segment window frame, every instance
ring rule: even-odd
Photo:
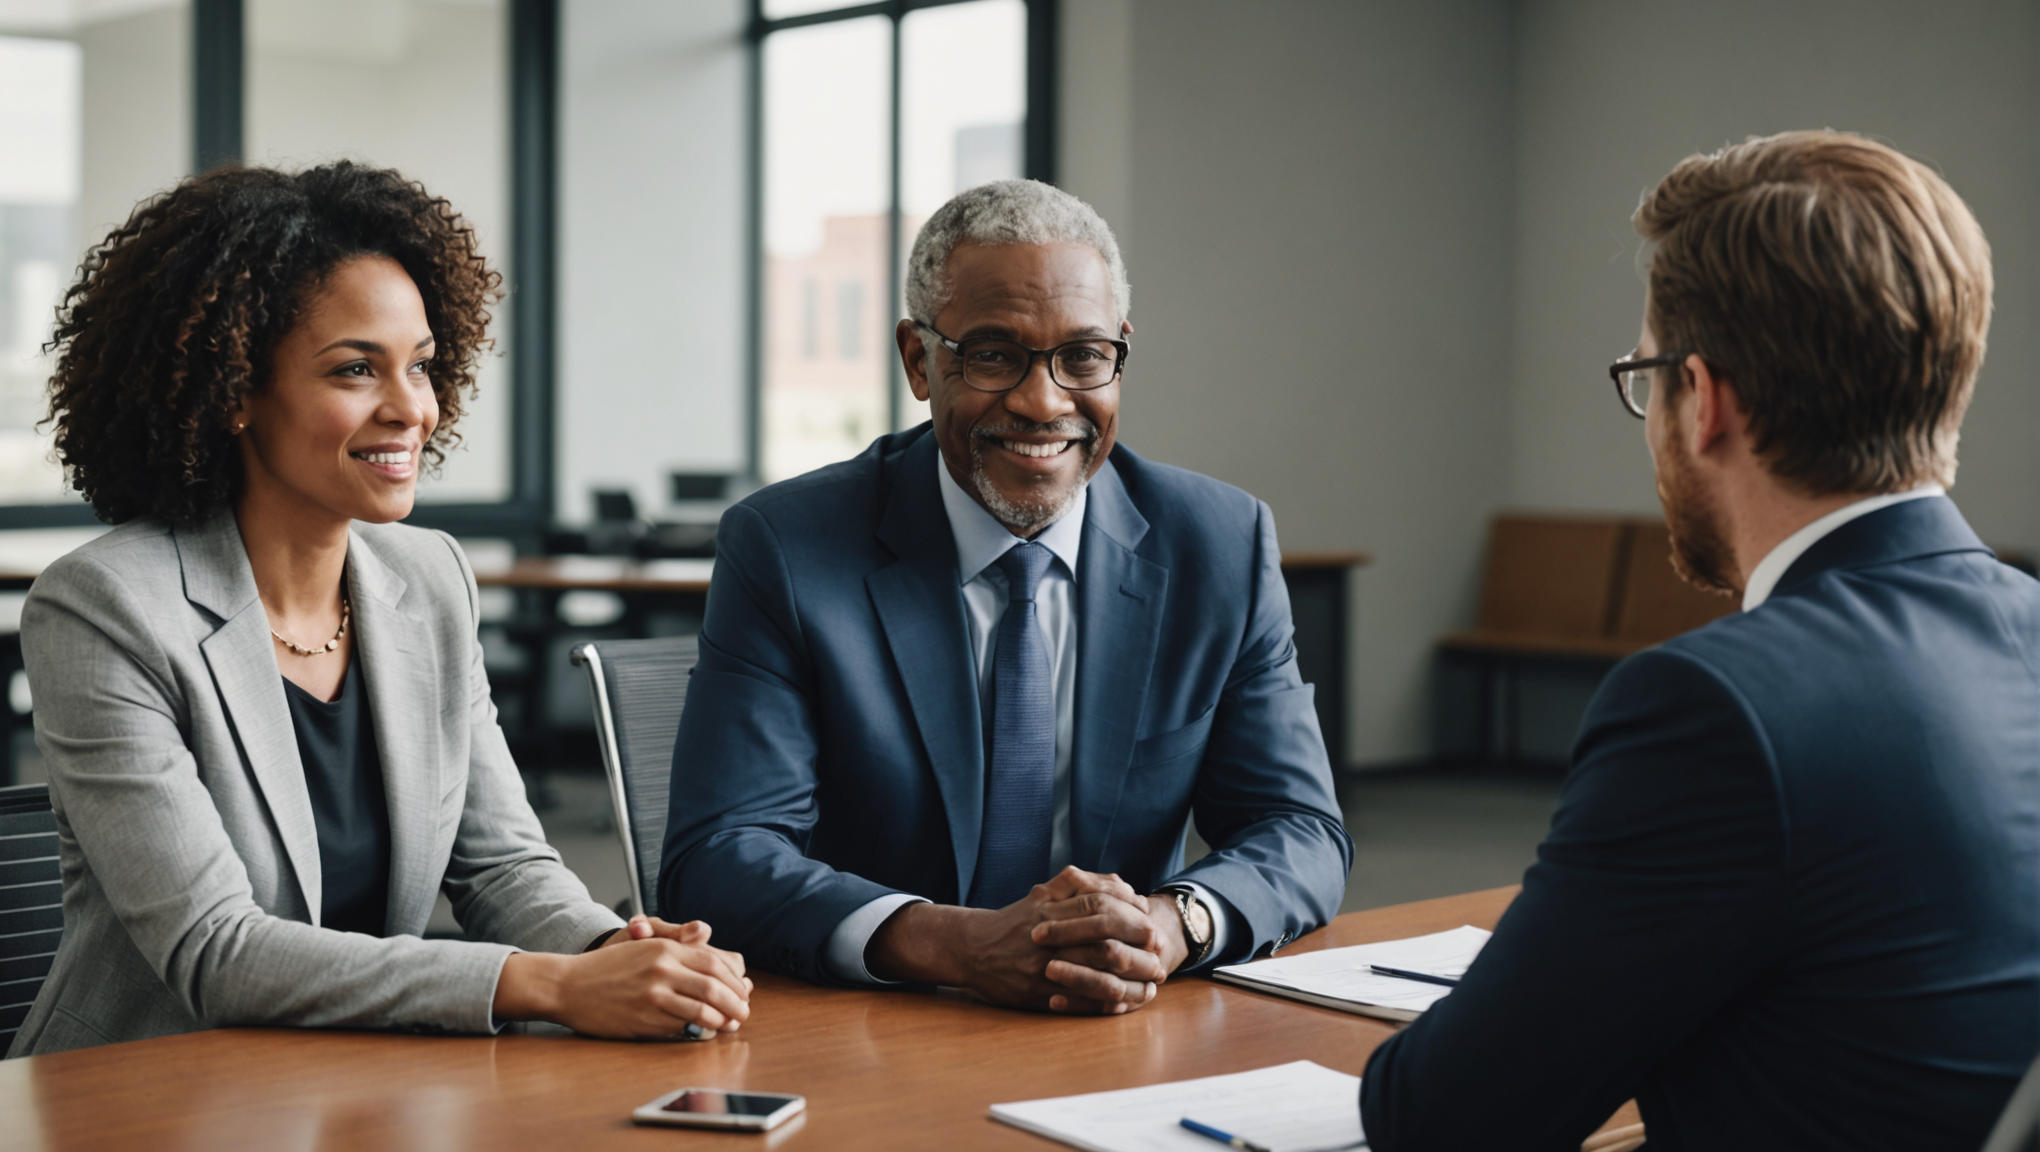
[[[888,305],[900,296],[904,271],[902,223],[902,28],[905,17],[914,11],[949,6],[971,0],[881,0],[774,19],[763,16],[763,0],[751,0],[747,32],[746,154],[748,198],[746,281],[746,472],[751,485],[762,483],[764,451],[764,228],[763,49],[767,38],[780,31],[882,15],[891,21],[888,244]],[[1022,175],[1055,184],[1057,59],[1060,0],[1023,0],[1026,6],[1025,59],[1026,116],[1022,128]],[[904,372],[894,357],[887,378],[887,426],[896,431],[901,425]]]
[[[509,493],[495,502],[420,503],[405,522],[465,536],[509,538],[521,553],[536,552],[553,517],[555,365],[557,190],[560,0],[509,0],[509,194],[511,223],[506,310],[511,325]],[[246,14],[244,0],[191,0],[193,173],[241,161],[244,152]],[[0,530],[92,526],[100,523],[85,502],[52,504],[0,504]]]

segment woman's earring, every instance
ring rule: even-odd
[[[230,426],[230,434],[238,436],[245,430],[246,424],[246,420],[236,420]]]

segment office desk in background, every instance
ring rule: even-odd
[[[1325,744],[1335,771],[1346,766],[1346,703],[1348,699],[1350,573],[1373,562],[1365,552],[1285,552],[1282,557],[1282,572],[1290,599],[1301,679],[1316,686],[1314,701]]]
[[[1357,1076],[1392,1024],[1190,978],[1171,982],[1151,1006],[1123,1017],[1074,1019],[1010,1011],[932,994],[823,989],[773,975],[759,975],[752,1019],[737,1035],[702,1043],[617,1043],[557,1034],[467,1038],[265,1029],[218,1030],[0,1063],[0,1149],[198,1148],[215,1149],[720,1149],[1007,1149],[1045,1152],[1061,1146],[988,1119],[992,1103],[1138,1086],[1308,1059]],[[803,1093],[810,1113],[793,1126],[763,1137],[632,1126],[630,1111],[662,1093],[686,1085]],[[1349,914],[1289,946],[1291,952],[1417,935],[1468,923],[1492,928],[1517,889],[1505,888]],[[1634,1123],[1633,1107],[1625,1107],[1610,1124]]]
[[[699,629],[714,561],[683,559],[639,561],[616,556],[527,557],[493,565],[476,558],[477,585],[509,591],[519,599],[509,619],[489,622],[526,653],[513,671],[490,670],[505,726],[522,757],[538,764],[584,751],[592,758],[592,737],[586,727],[556,730],[548,701],[556,678],[570,678],[556,690],[573,691],[580,677],[567,668],[566,651],[581,639],[638,637]],[[1342,763],[1348,676],[1347,638],[1350,572],[1372,562],[1363,552],[1285,553],[1282,564],[1296,625],[1296,643],[1303,679],[1317,686],[1316,709],[1335,768]],[[90,537],[91,533],[13,533],[35,538],[19,548],[0,548],[0,595],[25,593],[45,565]],[[598,631],[577,630],[560,616],[562,598],[583,591],[619,596],[623,614]],[[32,719],[0,700],[0,786],[16,782],[11,735]],[[0,625],[0,692],[21,665],[19,632]]]
[[[524,557],[505,567],[476,567],[477,585],[556,593],[581,590],[628,594],[675,595],[705,597],[715,562],[707,559],[640,560],[595,556]]]
[[[602,638],[596,633],[575,633],[562,619],[561,600],[570,593],[604,592],[621,598],[623,612],[604,635],[619,638],[666,634],[657,624],[659,614],[693,624],[679,626],[679,631],[693,631],[704,613],[713,560],[689,559],[639,561],[614,556],[523,557],[507,565],[476,564],[476,581],[482,587],[512,590],[523,600],[508,624],[508,633],[533,656],[517,675],[492,677],[500,705],[513,693],[523,701],[513,715],[539,718],[531,734],[542,735],[554,677],[568,676],[564,654],[577,640]],[[1348,674],[1349,590],[1351,572],[1372,562],[1368,553],[1348,552],[1284,553],[1281,566],[1291,601],[1301,676],[1317,688],[1315,702],[1323,734],[1335,767],[1343,765]]]

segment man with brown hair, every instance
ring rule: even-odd
[[[1454,993],[1374,1053],[1362,1085],[1362,1114],[1373,1149],[1574,1148],[1626,1099],[1638,1099],[1653,1149],[1977,1149],[2040,1040],[2040,584],[1996,562],[1947,497],[1959,428],[1983,356],[1992,287],[1988,247],[1967,207],[1935,173],[1885,146],[1840,132],[1795,132],[1688,158],[1645,197],[1635,223],[1653,247],[1644,330],[1636,354],[1611,367],[1625,408],[1643,419],[1680,571],[1696,584],[1739,595],[1744,611],[1625,661],[1605,681],[1585,719],[1554,823],[1516,901]]]

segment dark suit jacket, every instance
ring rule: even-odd
[[[825,941],[844,916],[889,891],[955,904],[969,890],[978,853],[986,773],[979,700],[953,541],[937,484],[937,442],[927,425],[880,439],[856,458],[759,491],[726,513],[717,536],[717,568],[677,744],[660,892],[667,917],[711,921],[719,942],[767,968],[823,982]],[[1192,877],[1231,904],[1245,930],[1229,947],[1235,957],[1271,949],[1327,922],[1339,905],[1351,860],[1308,687],[1299,678],[1273,522],[1267,507],[1237,489],[1186,471],[1146,462],[1121,445],[1091,483],[1076,583],[1079,641],[1070,804],[1074,864],[1117,873],[1142,892],[1178,876]],[[1213,853],[1182,870],[1185,818],[1193,814]]]
[[[1929,496],[1871,512],[1822,538],[1790,568],[1769,601],[1627,660],[1605,682],[1586,716],[1554,823],[1518,898],[1458,990],[1374,1053],[1361,1090],[1365,1128],[1376,1152],[1483,1148],[1572,1149],[1629,1096],[1639,1099],[1652,1149],[1977,1149],[2040,1042],[2040,583],[1996,562],[1947,498]]]

